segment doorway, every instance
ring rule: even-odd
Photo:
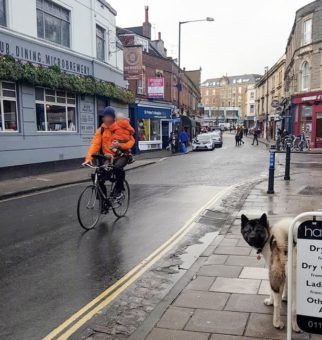
[[[169,122],[167,121],[162,121],[162,149],[166,149],[169,145]]]
[[[316,146],[317,148],[321,148],[322,146],[322,110],[320,110],[320,111],[316,113]]]

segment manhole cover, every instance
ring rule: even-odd
[[[322,195],[322,187],[316,187],[308,186],[306,187],[299,192],[299,194],[304,195]]]
[[[201,216],[195,221],[201,224],[211,225],[215,225],[216,227],[220,227],[225,223],[225,219],[211,218],[209,218],[205,216]]]

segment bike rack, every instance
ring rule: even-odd
[[[306,217],[312,217],[313,219],[317,217],[322,217],[322,212],[306,212],[297,216],[292,222],[289,227],[288,236],[288,274],[287,281],[288,289],[287,312],[287,340],[292,340],[292,291],[293,289],[292,284],[293,268],[292,264],[293,260],[293,250],[294,230],[295,224],[301,220]]]

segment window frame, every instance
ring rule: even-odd
[[[6,27],[8,26],[7,9],[7,0],[3,0],[3,5],[4,21],[4,25],[1,25],[0,23],[0,27]]]
[[[309,75],[310,77],[309,65],[308,61],[304,61],[302,64],[301,71],[301,91],[308,91],[309,89]],[[304,71],[304,67],[306,66],[307,73],[305,75]],[[306,81],[306,88],[304,85],[304,81]]]
[[[43,100],[38,100],[35,95],[35,105],[39,104],[44,106],[44,116],[45,130],[39,130],[37,125],[36,128],[37,133],[60,133],[58,134],[65,133],[71,133],[75,134],[78,133],[77,114],[77,95],[66,91],[60,90],[53,90],[48,88],[40,87],[36,87],[35,90],[42,89],[43,93]],[[48,122],[47,109],[47,105],[56,106],[65,106],[65,114],[66,130],[48,130]],[[75,108],[75,120],[74,124],[75,126],[75,130],[69,130],[68,125],[68,107],[71,107]],[[46,100],[46,90],[55,92],[55,95],[51,97],[55,97],[55,101],[54,102]],[[57,97],[62,98],[62,96],[57,96],[57,92],[62,92],[66,93],[64,97],[66,99],[65,103],[58,102]],[[67,95],[69,94],[73,94],[75,99],[75,104],[68,103],[68,98],[72,98]],[[37,120],[37,109],[36,111],[36,122]]]
[[[37,38],[42,39],[51,43],[68,48],[71,48],[71,10],[51,0],[36,0],[36,7],[37,29]],[[46,16],[52,17],[68,24],[68,45],[64,44],[63,41],[63,25],[60,25],[60,42],[53,41],[47,38],[46,37],[45,15]],[[51,3],[60,8],[68,12],[68,20],[62,17],[52,13],[45,9],[44,4],[46,2]],[[42,12],[42,21],[43,29],[42,36],[40,36],[38,30],[39,30],[38,23],[38,12]],[[41,9],[38,5],[38,1],[42,3]]]
[[[18,106],[18,94],[17,85],[15,82],[5,81],[0,81],[0,96],[1,116],[1,121],[3,129],[1,131],[0,129],[0,134],[8,133],[12,134],[13,133],[19,133],[20,131],[19,123]],[[8,101],[15,102],[16,114],[16,119],[17,129],[15,130],[6,130],[5,127],[5,120],[4,105],[3,101]],[[15,88],[15,97],[9,97],[3,96],[3,83],[7,83],[14,84]]]
[[[302,45],[304,46],[309,44],[312,43],[312,28],[313,22],[312,17],[308,17],[303,20],[303,33],[302,37],[303,39],[303,43]],[[310,32],[306,31],[307,26],[306,25],[309,21],[310,23]],[[308,38],[308,33],[310,33],[310,35]]]
[[[95,29],[96,35],[96,59],[100,60],[98,61],[106,62],[106,29],[105,29],[100,25],[96,23],[96,31]],[[97,42],[99,38],[103,43],[103,59],[99,58],[98,55]],[[98,35],[97,33],[98,29],[101,30],[103,37],[103,38],[99,36]]]

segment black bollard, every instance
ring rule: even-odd
[[[287,143],[286,152],[285,169],[285,173],[284,180],[290,180],[290,169],[291,153],[291,147],[290,143]]]
[[[274,182],[275,164],[275,151],[272,149],[270,149],[269,167],[269,171],[268,186],[267,194],[274,194]]]

